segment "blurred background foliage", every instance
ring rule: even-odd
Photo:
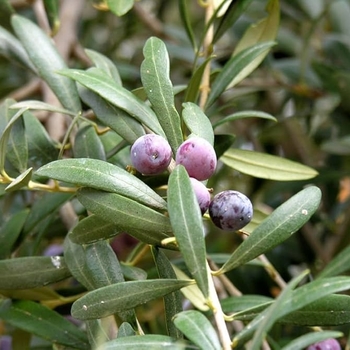
[[[302,269],[309,266],[315,275],[341,250],[350,244],[350,21],[350,0],[280,0],[281,18],[276,45],[258,69],[234,88],[225,92],[215,106],[207,111],[212,123],[232,113],[252,109],[269,113],[277,118],[278,123],[258,118],[242,119],[216,127],[216,134],[235,134],[234,147],[254,150],[285,157],[315,168],[320,173],[316,178],[308,181],[280,182],[259,179],[239,173],[220,163],[216,174],[209,182],[215,193],[227,189],[241,190],[252,199],[256,209],[269,213],[305,185],[312,183],[320,187],[323,194],[322,206],[301,231],[266,255],[283,277],[288,280]],[[143,0],[136,3],[133,9],[122,17],[116,17],[113,13],[101,10],[101,4],[97,1],[86,1],[81,7],[75,33],[78,40],[68,59],[69,67],[86,68],[90,63],[81,48],[93,49],[109,57],[118,67],[124,85],[129,89],[138,89],[141,85],[139,68],[143,59],[142,50],[144,43],[150,36],[155,35],[165,41],[171,60],[171,79],[174,85],[181,86],[187,84],[192,73],[194,54],[179,15],[178,0]],[[0,56],[0,98],[31,99],[42,99],[42,91],[29,71]],[[229,59],[236,45],[249,25],[256,22],[265,16],[266,1],[252,1],[247,10],[214,46],[217,69]],[[48,214],[47,219],[38,231],[36,236],[26,237],[27,243],[22,245],[22,255],[43,254],[51,247],[61,244],[66,234],[66,229],[56,210]],[[247,265],[228,274],[236,286],[244,293],[275,295],[279,292],[267,274],[259,267]],[[230,253],[241,242],[241,237],[223,233],[208,222],[207,227],[207,248],[209,253]],[[1,200],[0,222],[3,227],[9,218],[24,203],[29,209],[36,195],[24,192],[20,197]],[[191,1],[191,18],[196,38],[202,37],[204,11],[197,1]],[[28,18],[36,19],[35,7],[28,1],[11,1],[16,11]],[[121,260],[126,257],[134,242],[122,236],[112,243]],[[160,327],[154,316],[154,305],[147,305],[143,315],[149,320],[150,329]],[[1,25],[11,31],[8,13],[0,10]],[[123,152],[113,161],[123,165],[128,164],[128,152]],[[184,97],[181,91],[176,97],[180,107]],[[146,269],[152,265],[150,256],[148,267],[146,259],[141,267]],[[286,329],[287,335],[292,337],[296,329]],[[61,18],[61,25],[65,25],[65,18]],[[33,240],[37,247],[32,249]],[[6,7],[6,1],[1,5]]]

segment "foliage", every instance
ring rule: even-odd
[[[349,269],[350,185],[349,169],[350,133],[348,92],[350,88],[349,31],[347,24],[350,7],[349,0],[286,1],[282,0],[254,1],[118,1],[112,0],[89,3],[82,1],[50,1],[16,8],[6,0],[1,2],[0,51],[1,96],[0,117],[0,348],[10,336],[13,348],[122,349],[210,349],[249,348],[297,349],[334,336],[350,347]],[[214,146],[219,161],[216,173],[205,184],[215,193],[228,189],[244,192],[254,204],[253,221],[237,233],[224,233],[211,223],[208,214],[202,216],[185,167],[172,162],[165,173],[155,176],[143,176],[130,166],[129,148],[138,137],[150,132],[166,137],[175,155],[180,144],[190,135],[202,137]],[[72,38],[59,34],[70,27]]]

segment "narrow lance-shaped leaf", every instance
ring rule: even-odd
[[[18,63],[20,65],[30,69],[33,73],[37,74],[37,70],[31,62],[23,46],[19,40],[8,31],[0,25],[0,54],[8,59],[9,61]]]
[[[87,105],[91,107],[97,118],[100,122],[109,127],[122,137],[124,139],[131,144],[135,142],[137,138],[138,138],[145,134],[145,130],[139,121],[129,115],[128,113],[121,109],[114,106],[105,100],[98,94],[82,86],[78,86],[78,91],[81,98]]]
[[[67,235],[64,241],[64,255],[66,263],[73,277],[87,289],[90,290],[96,289],[93,280],[90,275],[89,271],[86,264],[86,255],[83,246],[72,242],[69,235]]]
[[[25,221],[29,213],[29,209],[24,209],[14,214],[6,221],[4,221],[0,230],[0,259],[10,255],[12,247],[15,243],[22,230]]]
[[[192,133],[200,137],[206,139],[212,146],[214,143],[214,135],[213,128],[209,119],[204,113],[199,106],[191,102],[183,103],[184,108],[182,113],[183,119],[186,125],[191,132]]]
[[[251,350],[259,350],[263,341],[264,337],[273,325],[280,317],[281,309],[282,305],[285,301],[290,299],[292,294],[293,290],[309,272],[308,270],[296,277],[291,280],[278,296],[272,305],[271,305],[258,316],[256,317],[261,317],[265,321],[260,323],[254,335],[251,345]]]
[[[221,346],[216,332],[209,320],[200,312],[195,310],[187,310],[189,311],[184,311],[176,315],[174,319],[174,322],[177,328],[181,330],[187,338],[202,349],[213,350],[220,350]]]
[[[168,336],[155,334],[137,335],[127,336],[123,337],[119,337],[119,331],[118,334],[118,338],[109,341],[105,343],[100,347],[96,350],[116,350],[114,349],[132,350],[137,349],[142,350],[146,350],[150,349],[155,350],[162,350],[166,349],[175,350],[184,350],[186,346],[182,343],[176,343],[174,339]]]
[[[214,35],[213,42],[214,43],[218,41],[222,36],[224,34],[228,31],[227,30],[231,29],[233,25],[236,21],[245,11],[252,1],[253,0],[242,0],[238,1],[232,1],[229,6],[218,25]]]
[[[47,83],[65,108],[74,112],[79,112],[81,108],[80,100],[74,82],[67,78],[57,74],[58,69],[59,70],[68,68],[66,64],[49,37],[35,24],[30,20],[24,17],[15,14],[12,18],[12,25],[15,31],[26,51],[31,61],[36,68],[39,74]]]
[[[79,223],[74,227],[69,235],[70,239],[75,243],[80,244],[86,244],[93,243],[100,240],[106,240],[117,235],[122,232],[117,230],[114,224],[106,221],[95,215],[89,215],[89,216],[79,221]]]
[[[151,108],[144,102],[139,99],[127,89],[117,85],[111,77],[100,69],[93,67],[86,71],[73,69],[67,70],[61,70],[59,73],[76,81],[87,88],[95,92],[113,105],[122,109],[140,122],[144,124],[153,131],[161,136],[165,136],[164,132],[160,125],[156,116]]]
[[[107,4],[109,8],[114,14],[118,16],[122,16],[131,10],[134,4],[134,0],[107,0]]]
[[[79,128],[76,134],[74,139],[73,150],[74,158],[82,158],[97,159],[101,160],[106,161],[106,156],[104,148],[101,140],[97,133],[95,128],[89,123],[82,123]]]
[[[70,115],[75,116],[76,114],[66,109],[46,103],[41,101],[35,100],[25,100],[27,101],[18,102],[11,105],[10,109],[17,109],[26,108],[30,110],[41,110]]]
[[[321,298],[313,302],[298,310],[293,311],[289,314],[278,320],[278,323],[302,326],[335,326],[349,323],[350,319],[350,305],[349,303],[350,297],[346,295],[332,294]],[[244,296],[237,298],[232,298],[223,301],[223,307],[226,313],[227,312],[237,311],[233,314],[235,320],[240,320],[244,322],[253,320],[256,317],[266,308],[270,306],[273,301],[269,298],[262,299],[261,296]]]
[[[153,280],[150,280],[123,282],[100,288],[96,290],[89,292],[73,303],[71,312],[73,317],[84,320],[88,319],[101,318],[119,312],[131,309],[139,305],[170,293],[193,283],[193,281],[183,281],[175,279],[157,279]]]
[[[95,159],[82,158],[80,159],[65,159],[52,162],[45,165],[36,171],[36,175],[43,176],[53,179],[74,184],[78,186],[84,186],[120,194],[157,209],[166,209],[166,202],[155,192],[143,182],[123,169],[107,162]]]
[[[4,169],[6,156],[7,156],[7,147],[10,137],[11,131],[13,127],[13,126],[18,119],[21,118],[26,109],[24,108],[23,108],[13,115],[7,124],[2,133],[0,139],[0,171],[1,173]]]
[[[316,277],[317,279],[320,278],[335,276],[347,271],[350,270],[350,246],[348,246],[345,248],[332,259],[325,267]]]
[[[265,42],[272,41],[276,39],[279,27],[280,12],[279,5],[279,0],[269,0],[266,8],[268,12],[268,16],[264,19],[257,23],[250,26],[245,33],[237,45],[233,54],[233,56],[237,55],[240,52],[254,45]],[[257,68],[257,67],[263,60],[269,52],[265,51],[258,56],[243,69],[232,81],[229,85],[229,87],[232,87],[244,79],[248,75]]]
[[[302,286],[293,291],[291,298],[285,300],[282,304],[279,310],[279,318],[281,319],[285,316],[306,306],[330,294],[346,290],[350,288],[350,277],[338,276],[340,277],[334,277],[316,280]],[[264,317],[260,317],[264,314],[259,313],[259,315],[251,322],[249,327],[246,327],[235,336],[233,340],[233,344],[237,345],[237,344],[247,340],[253,335],[260,322],[264,322]]]
[[[16,191],[28,185],[31,179],[32,175],[32,168],[29,168],[21,174],[8,185],[5,189],[7,192],[12,191]]]
[[[278,245],[288,238],[307,222],[317,209],[321,199],[321,193],[320,189],[314,186],[310,186],[301,191],[280,206],[256,228],[250,235],[233,253],[228,261],[219,269],[220,273],[224,273],[248,262]]]
[[[84,188],[78,191],[77,196],[80,202],[90,211],[108,222],[115,224],[117,230],[124,231],[145,243],[162,246],[162,240],[170,237],[171,227],[170,222],[168,217],[150,208],[131,199],[115,193],[108,193],[104,191],[99,191],[87,188]],[[173,248],[173,245],[168,245],[169,248]]]
[[[55,36],[60,27],[59,8],[59,3],[55,0],[45,0],[43,1],[47,16],[51,29],[51,36]]]
[[[215,79],[212,85],[210,94],[207,102],[206,107],[207,108],[213,104],[218,98],[226,89],[234,78],[238,76],[242,71],[262,53],[270,49],[275,43],[273,42],[267,42],[265,43],[257,44],[242,51],[230,59],[225,65],[221,71]]]
[[[150,102],[166,135],[174,154],[175,154],[179,145],[183,142],[180,117],[175,107],[173,88],[169,75],[169,56],[165,45],[159,38],[152,37],[146,41],[143,51],[145,58],[141,66],[141,78],[145,91]]]
[[[214,129],[220,125],[221,125],[228,122],[245,118],[251,118],[253,117],[266,119],[271,120],[276,122],[278,120],[270,114],[260,111],[255,111],[247,110],[249,111],[245,111],[237,112],[233,114],[221,119],[214,124],[213,125]]]
[[[0,318],[10,325],[34,334],[40,337],[48,340],[52,342],[64,345],[70,348],[85,350],[89,347],[85,333],[62,316],[56,312],[38,303],[32,301],[24,300],[22,301],[15,301],[7,308],[0,308]]]
[[[193,30],[190,17],[189,10],[188,11],[189,4],[187,0],[181,0],[178,2],[179,6],[179,11],[180,17],[184,25],[185,30],[195,52],[196,50],[197,52],[197,45],[195,40],[195,36]]]
[[[173,337],[177,339],[182,337],[182,333],[174,326],[173,317],[177,314],[182,311],[182,297],[180,291],[176,291],[164,296],[164,303],[166,324],[168,335]],[[160,278],[166,278],[175,279],[177,278],[175,272],[172,267],[171,263],[163,251],[156,247],[152,247],[152,253],[155,264]]]
[[[168,199],[168,207],[170,219],[175,236],[184,260],[189,270],[199,287],[205,297],[209,297],[209,288],[208,277],[206,269],[206,252],[204,236],[204,231],[200,209],[187,172],[182,165],[178,165],[171,174],[169,178],[167,195]]]
[[[0,262],[0,289],[26,289],[38,287],[57,282],[70,276],[70,272],[67,267],[64,258],[59,256],[46,257],[42,256],[25,257],[2,260]]]
[[[343,333],[336,331],[328,331],[326,330],[324,331],[307,333],[291,341],[281,349],[284,350],[306,349],[308,346],[322,341],[325,340],[333,338],[337,338],[343,336]]]
[[[267,179],[281,181],[306,180],[315,177],[318,173],[317,171],[309,167],[294,161],[289,160],[284,158],[258,152],[238,149],[230,149],[219,159],[228,166],[241,172],[252,176]]]
[[[96,67],[101,69],[103,70],[112,77],[117,85],[122,85],[122,82],[117,68],[115,65],[109,58],[98,52],[90,49],[85,49],[85,52],[90,59],[92,60]]]
[[[214,57],[209,57],[197,67],[193,73],[186,89],[185,98],[185,102],[196,102],[198,98],[200,91],[200,87],[202,82],[202,78],[205,70],[207,66],[213,58]]]

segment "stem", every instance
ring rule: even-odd
[[[199,105],[203,110],[207,100],[210,90],[210,81],[211,65],[208,63],[205,68],[202,79],[201,84],[201,92]],[[203,43],[203,55],[205,59],[209,57],[212,53],[212,43],[214,35],[214,27],[212,23],[208,29],[205,37]],[[208,24],[213,16],[214,10],[214,5],[213,0],[209,0],[204,4],[206,4],[205,23]]]
[[[231,341],[225,321],[225,316],[222,310],[220,302],[217,293],[215,289],[213,278],[211,275],[211,270],[207,262],[207,268],[209,288],[209,292],[208,305],[213,312],[214,317],[215,321],[218,331],[219,338],[224,350],[231,350]]]

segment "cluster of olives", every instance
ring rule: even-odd
[[[202,214],[204,214],[209,208],[209,214],[214,224],[225,231],[236,231],[242,228],[250,222],[253,214],[253,210],[251,202],[246,196],[239,192],[230,190],[221,192],[214,196],[212,200],[208,189],[201,181],[209,179],[215,171],[217,163],[217,158],[214,149],[210,143],[202,138],[194,136],[189,138],[180,145],[176,153],[175,162],[184,166],[188,174]],[[161,173],[167,169],[171,162],[172,158],[172,151],[170,146],[166,139],[158,135],[152,134],[146,134],[137,139],[131,148],[131,162],[135,169],[144,175],[156,175]]]

